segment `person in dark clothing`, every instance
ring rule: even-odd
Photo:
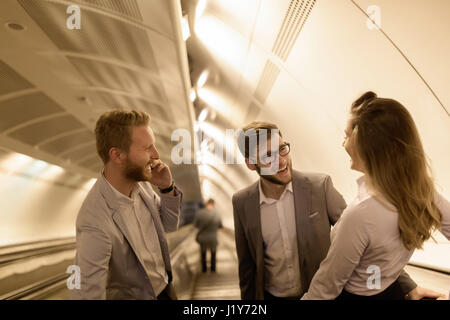
[[[211,254],[211,263],[210,268],[211,272],[216,272],[216,250],[218,242],[217,239],[217,233],[218,229],[223,227],[221,219],[219,214],[215,208],[215,202],[213,199],[209,199],[206,203],[205,208],[200,210],[196,215],[194,219],[194,226],[199,229],[197,234],[196,241],[200,244],[201,254],[202,272],[207,272],[207,265],[206,256],[208,249]]]

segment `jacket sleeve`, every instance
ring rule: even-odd
[[[399,284],[400,288],[404,295],[406,295],[411,291],[417,287],[417,285],[404,270],[402,270],[397,280],[398,284]]]
[[[248,246],[248,242],[243,229],[241,221],[239,217],[240,213],[237,202],[238,202],[236,196],[233,196],[232,201],[233,205],[233,209],[235,232],[235,240],[238,259],[239,267],[239,275],[241,295],[241,300],[254,300],[256,295],[255,278],[256,271],[256,267],[255,263],[252,258]]]
[[[327,211],[329,219],[331,225],[333,225],[337,222],[341,215],[343,211],[347,206],[346,202],[341,194],[335,189],[332,181],[330,176],[326,176],[324,183]]]
[[[80,273],[80,289],[71,289],[71,298],[76,300],[87,299],[91,300],[98,299],[106,299],[106,290],[107,278],[112,246],[108,236],[98,228],[90,226],[82,226],[77,229],[77,250],[75,264],[79,267]]]
[[[178,229],[179,220],[181,208],[182,196],[182,192],[175,186],[174,196],[170,195],[162,194],[159,197],[156,193],[155,198],[160,215],[161,221],[163,225],[165,232],[172,232]]]

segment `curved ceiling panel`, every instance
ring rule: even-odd
[[[14,131],[8,135],[13,138],[33,146],[39,143],[39,141],[45,140],[53,136],[58,135],[67,131],[71,131],[85,127],[78,120],[70,115],[63,114],[60,116],[35,123]]]
[[[34,86],[16,72],[10,67],[2,61],[0,59],[0,96],[8,94],[12,92],[28,89]]]
[[[37,92],[2,101],[0,101],[0,113],[2,116],[0,119],[0,131],[10,129],[25,122],[41,117],[43,117],[62,112],[64,111],[61,107],[43,93]]]
[[[80,143],[84,143],[89,141],[93,141],[95,139],[94,135],[91,131],[86,129],[82,129],[82,131],[78,130],[70,131],[75,133],[67,135],[43,144],[38,145],[39,149],[43,150],[50,153],[57,154],[61,153],[67,146],[71,146],[76,145]]]
[[[60,50],[98,55],[106,57],[118,59],[156,72],[157,68],[152,49],[145,30],[106,15],[103,15],[101,11],[83,10],[83,23],[82,27],[83,32],[75,32],[65,27],[61,27],[60,21],[65,21],[67,17],[66,13],[67,5],[53,2],[36,0],[19,0],[19,2],[27,12]]]

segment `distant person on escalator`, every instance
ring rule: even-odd
[[[218,242],[217,237],[217,233],[218,229],[223,227],[221,219],[219,214],[215,208],[215,203],[214,199],[209,199],[206,203],[205,208],[201,209],[196,215],[194,219],[194,226],[199,229],[196,237],[196,241],[200,244],[201,254],[202,272],[207,272],[207,258],[206,260],[207,251],[210,251],[211,257],[211,261],[210,268],[211,272],[216,272],[216,250]]]

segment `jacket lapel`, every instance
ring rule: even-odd
[[[138,248],[132,237],[125,221],[125,219],[122,214],[123,211],[115,210],[114,210],[112,214],[112,217],[115,223],[130,245],[131,246],[139,261],[144,268],[145,270],[145,265],[140,253],[143,249]]]
[[[256,182],[250,189],[248,196],[245,203],[245,209],[247,225],[249,229],[250,240],[255,250],[254,254],[255,254],[254,258],[257,262],[260,257],[263,257],[263,243],[261,221],[261,217],[259,201],[259,191],[258,182]]]
[[[304,262],[307,248],[308,248],[307,239],[308,230],[306,230],[309,224],[308,217],[311,210],[312,190],[310,182],[306,179],[298,172],[293,170],[293,187],[294,199],[295,215],[297,236],[298,248],[299,261],[300,267],[304,266]]]

